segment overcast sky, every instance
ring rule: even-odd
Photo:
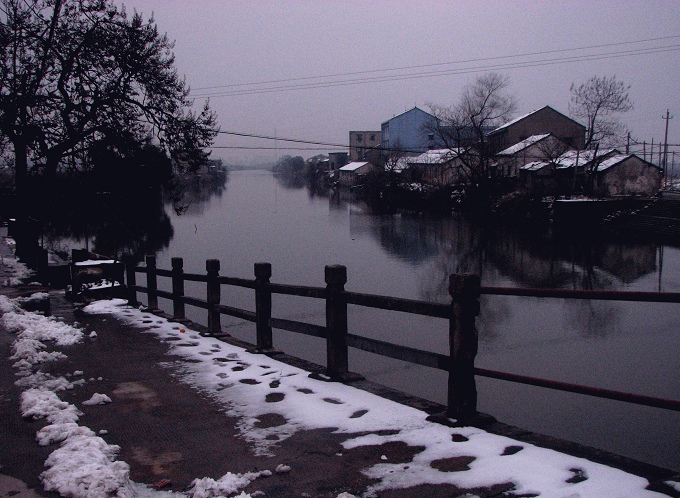
[[[380,123],[415,106],[428,110],[428,103],[451,105],[457,101],[463,86],[480,74],[493,70],[508,75],[518,103],[517,116],[548,104],[567,115],[571,82],[580,83],[595,75],[615,75],[631,87],[630,94],[636,108],[622,117],[639,141],[663,141],[666,108],[676,117],[670,121],[669,143],[680,144],[680,2],[676,0],[659,1],[514,1],[492,2],[472,0],[440,1],[353,1],[117,0],[128,9],[154,16],[160,31],[175,41],[176,67],[186,78],[198,103],[208,94],[223,131],[300,139],[335,144],[347,144],[349,130],[380,130]],[[215,149],[213,156],[230,161],[256,161],[288,154],[309,157],[316,151],[283,149],[294,144],[221,135],[216,139],[215,146],[275,147],[279,150]],[[276,91],[253,92],[276,86]]]

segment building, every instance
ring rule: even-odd
[[[381,147],[385,150],[397,150],[405,152],[417,152],[421,153],[442,145],[439,140],[436,140],[434,129],[435,130],[437,126],[437,118],[431,114],[424,111],[416,107],[409,110],[386,121],[381,124]]]
[[[407,159],[411,179],[425,184],[442,186],[443,185],[453,185],[464,183],[465,179],[462,171],[463,165],[459,157],[456,149],[432,149],[417,156]]]
[[[536,195],[548,195],[557,193],[559,186],[555,172],[556,168],[555,163],[548,161],[534,161],[521,166],[518,171],[519,183],[522,187],[531,191]]]
[[[367,161],[371,161],[377,156],[379,147],[381,146],[381,131],[349,131],[349,162]]]
[[[489,144],[493,152],[499,152],[532,136],[550,133],[570,147],[576,149],[584,149],[586,127],[548,106],[544,107],[519,117],[495,129],[487,135]]]
[[[647,197],[655,195],[661,187],[663,175],[661,169],[655,165],[640,158],[634,154],[623,154],[615,149],[607,149],[594,157],[593,151],[569,151],[553,161],[538,161],[529,163],[519,168],[519,185],[536,193],[547,195],[555,195],[579,192],[594,195],[598,197],[622,197],[638,196]]]
[[[329,158],[329,163],[328,167],[329,171],[336,171],[347,164],[349,163],[348,156],[348,152],[332,152],[328,154]]]
[[[514,178],[517,177],[520,169],[525,165],[533,162],[544,161],[551,161],[562,155],[569,148],[566,144],[548,132],[547,134],[533,135],[503,150],[496,154],[496,162],[494,166],[497,176]]]
[[[663,175],[661,169],[655,165],[640,158],[634,154],[618,154],[598,162],[596,172],[595,193],[599,196],[605,197],[624,196],[652,196],[658,192],[661,187]]]
[[[360,184],[363,178],[369,173],[377,169],[370,162],[351,162],[339,168],[339,184],[346,186],[352,186]]]

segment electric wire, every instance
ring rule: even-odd
[[[357,71],[314,76],[260,81],[256,82],[219,85],[200,87],[195,88],[196,91],[216,89],[219,88],[228,88],[248,86],[267,85],[277,83],[285,83],[317,79],[333,78],[343,76],[350,76],[375,73],[399,71],[468,63],[535,56],[574,51],[635,44],[680,38],[680,34],[667,36],[621,42],[592,45],[562,49],[549,50],[510,55],[490,57],[466,59],[454,61],[404,66],[399,67]]]
[[[543,59],[532,61],[480,65],[471,67],[403,74],[376,76],[361,78],[348,78],[332,81],[281,85],[262,88],[252,88],[240,89],[222,92],[212,92],[193,94],[197,98],[227,97],[271,93],[298,90],[302,90],[337,87],[386,82],[397,81],[466,74],[498,70],[520,69],[555,65],[569,63],[584,62],[643,55],[680,51],[680,44],[669,45],[631,50],[610,52],[602,54],[592,54]]]

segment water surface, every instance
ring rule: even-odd
[[[186,272],[204,273],[206,258],[220,259],[222,275],[252,278],[254,262],[272,263],[272,282],[324,287],[324,265],[337,264],[348,266],[348,290],[447,303],[448,274],[456,272],[480,273],[483,285],[680,292],[680,249],[656,244],[545,233],[530,226],[482,228],[458,217],[434,219],[415,215],[375,215],[343,193],[330,196],[314,195],[304,188],[291,188],[265,171],[232,172],[224,195],[190,205],[181,216],[167,208],[175,232],[166,249],[158,254],[158,267],[170,269],[170,257],[183,256]],[[679,305],[484,296],[479,318],[480,348],[476,363],[480,367],[673,399],[680,399],[680,310]],[[479,409],[507,423],[601,448],[668,468],[680,470],[680,413],[480,378],[478,382]],[[448,352],[447,321],[350,306],[350,332],[440,353]],[[372,380],[442,403],[446,401],[446,373],[350,350],[350,368]],[[275,295],[273,316],[324,324],[323,302]],[[326,352],[322,340],[275,330],[275,347],[324,365]],[[253,324],[223,316],[224,331],[251,342],[256,341]],[[254,309],[252,291],[223,288],[223,304]],[[190,318],[205,322],[204,311],[189,308]],[[193,293],[203,298],[204,287],[193,286]]]

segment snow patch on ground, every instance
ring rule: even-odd
[[[262,355],[252,354],[240,348],[200,335],[196,332],[129,306],[122,299],[95,302],[85,308],[85,312],[112,314],[132,325],[146,328],[151,318],[155,326],[148,331],[169,342],[173,353],[189,360],[183,364],[183,381],[204,392],[223,405],[230,416],[239,416],[241,436],[252,443],[257,454],[274,455],[278,443],[301,430],[335,427],[337,434],[368,434],[351,438],[344,442],[345,449],[400,441],[414,447],[425,447],[410,462],[395,464],[384,461],[364,469],[365,475],[380,480],[363,495],[376,497],[381,491],[411,487],[421,484],[449,483],[462,488],[481,487],[510,482],[514,484],[513,493],[546,497],[600,497],[604,496],[659,497],[664,495],[644,489],[649,484],[645,479],[586,460],[488,433],[473,427],[451,428],[427,421],[424,412],[387,400],[343,384],[323,382],[309,378],[307,372]],[[449,472],[437,468],[437,463],[461,457],[467,458],[469,469]],[[286,420],[281,426],[263,428],[258,425],[260,416],[276,413]]]
[[[451,428],[428,422],[425,413],[378,397],[349,386],[310,379],[305,371],[218,341],[126,305],[122,300],[99,301],[85,308],[86,312],[112,314],[133,325],[145,328],[152,317],[155,326],[148,331],[172,343],[172,352],[185,358],[182,380],[209,395],[224,406],[229,415],[240,417],[239,429],[258,454],[274,454],[278,443],[301,430],[331,428],[350,437],[344,443],[345,449],[400,441],[410,446],[424,448],[408,463],[391,463],[386,459],[365,469],[366,475],[377,480],[362,496],[378,496],[381,491],[430,484],[446,483],[469,488],[512,482],[514,493],[547,497],[600,497],[604,496],[659,497],[663,495],[645,489],[647,480],[585,460],[491,434],[473,427]],[[108,444],[90,429],[79,424],[80,411],[74,406],[61,400],[57,393],[85,383],[84,378],[74,382],[40,371],[42,364],[64,359],[63,353],[49,348],[74,344],[83,340],[83,331],[43,315],[22,311],[16,302],[0,296],[1,324],[16,335],[12,356],[18,379],[15,384],[23,389],[20,409],[23,417],[46,420],[48,424],[36,434],[37,443],[44,446],[58,444],[45,463],[46,469],[40,476],[45,489],[74,498],[180,498],[210,498],[235,494],[255,480],[272,474],[269,470],[239,474],[228,473],[216,480],[211,478],[195,479],[187,494],[155,490],[129,480],[129,464],[116,460],[120,447]],[[263,428],[259,426],[260,416],[277,413],[286,421],[281,426]],[[441,463],[462,458],[468,467],[448,472],[437,468]],[[105,394],[95,394],[85,405],[111,401]],[[275,470],[281,474],[290,471],[290,466],[282,465]],[[349,493],[341,493],[337,498],[353,498]],[[252,496],[241,491],[239,498]]]
[[[83,402],[82,404],[88,406],[98,405],[102,405],[107,404],[112,402],[111,398],[104,394],[96,393],[88,400]]]
[[[16,286],[21,284],[35,276],[35,272],[31,270],[24,264],[20,262],[13,256],[0,256],[0,264],[5,267],[6,276],[2,277],[6,280],[1,283],[5,286]],[[16,244],[14,240],[8,237],[5,237],[5,242],[13,251]]]
[[[7,330],[16,334],[11,359],[18,360],[14,363],[19,379],[14,383],[22,389],[20,409],[22,417],[47,420],[48,424],[36,433],[36,442],[41,446],[60,444],[59,448],[51,453],[45,463],[46,470],[40,476],[45,490],[73,498],[176,498],[185,497],[208,498],[233,494],[260,476],[272,475],[270,470],[244,474],[228,474],[217,480],[206,478],[195,480],[187,494],[156,490],[129,480],[129,464],[116,459],[120,448],[109,444],[90,429],[77,423],[82,413],[73,405],[60,399],[56,393],[86,383],[83,378],[72,383],[64,377],[56,377],[39,370],[42,364],[67,358],[62,352],[46,350],[51,346],[68,346],[82,341],[83,331],[50,317],[21,310],[17,301],[0,295],[0,321]],[[107,404],[112,401],[106,394],[95,393],[83,406]],[[21,301],[37,300],[46,297],[38,293]],[[84,373],[77,369],[69,377],[81,377]],[[249,498],[249,494],[241,493],[239,498]],[[88,337],[96,337],[94,330]],[[100,435],[105,435],[107,431],[100,431]]]

